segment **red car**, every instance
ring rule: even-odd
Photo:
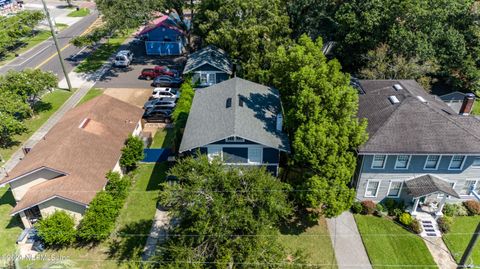
[[[165,66],[156,66],[153,68],[149,68],[143,69],[141,73],[140,78],[148,80],[151,80],[159,76],[166,75],[166,76],[177,77],[178,75],[178,71],[176,70],[171,69]]]

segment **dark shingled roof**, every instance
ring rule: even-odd
[[[405,184],[408,190],[409,194],[416,198],[422,197],[428,195],[439,192],[458,198],[460,198],[458,194],[452,187],[449,183],[441,179],[431,175],[427,174],[410,180],[405,181]]]
[[[232,136],[237,136],[254,142],[263,145],[285,151],[289,151],[289,146],[288,139],[285,133],[276,130],[276,117],[281,111],[280,97],[278,91],[275,89],[239,78],[235,78],[216,84],[210,87],[196,90],[192,105],[182,139],[179,151],[184,152],[216,142]],[[230,107],[225,106],[228,98],[231,98]],[[239,98],[243,99],[243,106],[239,106]]]
[[[230,61],[226,52],[214,46],[210,45],[191,54],[189,56],[184,69],[183,73],[186,74],[195,70],[203,65],[208,64],[230,75],[232,74],[232,64]]]
[[[368,126],[369,140],[359,148],[359,153],[363,154],[386,153],[411,153],[426,154],[432,153],[455,154],[465,153],[470,154],[480,154],[480,120],[470,116],[463,116],[456,113],[440,99],[426,93],[419,84],[412,80],[361,80],[360,84],[364,93],[359,95],[359,117],[368,119]],[[392,104],[388,96],[396,96],[400,103]],[[398,90],[394,89],[393,84],[400,84],[403,89]],[[421,101],[418,96],[422,97],[426,102]]]

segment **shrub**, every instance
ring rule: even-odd
[[[376,206],[376,211],[380,212],[384,212],[385,208],[384,207],[381,203],[377,203]]]
[[[465,206],[469,213],[469,215],[480,215],[480,202],[473,200],[469,200],[467,201],[466,201],[462,204]]]
[[[74,218],[64,211],[55,211],[54,213],[41,220],[37,223],[36,227],[38,231],[38,235],[47,246],[52,246],[61,247],[70,245],[75,239],[76,234]]]
[[[403,210],[399,208],[395,208],[393,211],[393,214],[392,215],[396,217],[398,217],[404,213],[404,212]]]
[[[452,223],[453,223],[453,219],[452,218],[447,216],[442,216],[444,217],[440,217],[437,221],[439,228],[442,233],[447,233],[450,231]]]
[[[105,190],[111,194],[115,199],[122,203],[126,197],[128,193],[128,188],[130,187],[131,183],[131,182],[128,177],[121,177],[120,173],[110,171],[106,175],[107,180],[108,178],[108,182],[105,188]]]
[[[363,201],[361,202],[362,206],[362,214],[369,215],[373,214],[374,213],[376,208],[376,204],[372,201],[370,200],[366,200],[368,201]]]
[[[361,203],[357,201],[355,201],[352,205],[351,210],[352,208],[353,213],[358,214],[360,214],[362,211],[363,207]]]
[[[420,234],[422,231],[423,230],[421,224],[417,219],[413,219],[410,225],[410,227],[415,233]]]
[[[396,208],[396,202],[395,200],[391,198],[387,198],[383,203],[384,203],[385,207],[389,213],[394,211],[393,210]]]
[[[120,165],[126,169],[128,171],[130,171],[136,168],[138,162],[142,160],[144,158],[143,154],[143,150],[144,146],[143,141],[138,137],[130,135],[128,139],[126,140],[124,148],[122,148],[122,155],[120,159]]]
[[[469,213],[467,209],[461,204],[445,204],[443,210],[444,215],[452,217],[457,216],[467,216]]]
[[[386,198],[383,203],[386,210],[390,216],[397,216],[397,217],[402,213],[404,212],[405,207],[403,201],[397,201],[391,198]]]
[[[410,226],[413,221],[413,219],[411,215],[409,213],[405,212],[403,213],[399,216],[399,222],[406,226]]]

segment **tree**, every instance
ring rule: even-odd
[[[20,97],[12,93],[6,91],[2,91],[0,87],[0,147],[9,147],[12,142],[13,136],[21,134],[27,131],[27,128],[23,122],[23,119],[28,118],[31,114],[31,110],[27,104],[23,102]]]
[[[12,16],[2,18],[2,26],[5,26],[0,29],[0,56],[7,52],[16,48],[22,44],[22,38],[34,34],[34,27],[45,17],[41,11],[22,11]]]
[[[162,184],[163,189],[160,194],[160,203],[168,206],[171,217],[177,220],[173,225],[171,233],[179,236],[167,237],[167,241],[160,247],[159,255],[154,259],[164,266],[175,266],[195,268],[243,268],[242,264],[260,264],[260,268],[279,268],[283,264],[287,265],[285,252],[276,239],[278,222],[288,217],[292,211],[292,205],[286,200],[290,187],[286,184],[281,182],[262,168],[241,169],[232,167],[226,168],[221,161],[217,159],[210,162],[205,155],[200,155],[196,158],[188,157],[179,161],[170,171],[172,175],[179,179],[177,184]],[[190,261],[187,266],[183,261]]]
[[[38,235],[47,246],[51,246],[60,247],[67,246],[74,242],[76,234],[74,218],[61,209],[60,211],[56,211],[52,214],[41,220],[35,225],[38,231]]]
[[[262,80],[268,65],[265,56],[267,52],[274,51],[278,45],[283,44],[289,40],[290,29],[288,24],[289,19],[286,13],[286,8],[283,1],[279,0],[203,0],[199,5],[194,23],[196,32],[204,39],[206,43],[215,45],[220,48],[224,49],[232,58],[237,60],[241,64],[243,76],[247,79],[258,81]]]
[[[143,152],[144,144],[143,146],[143,141],[138,137],[130,135],[126,141],[125,144],[124,148],[122,148],[122,155],[120,159],[120,165],[128,171],[130,171],[136,168],[138,162],[142,160],[144,157]]]
[[[321,209],[321,213],[329,217],[337,215],[349,208],[354,196],[354,191],[347,187],[353,176],[356,164],[355,149],[366,140],[366,122],[359,122],[356,116],[358,107],[358,99],[357,92],[350,85],[350,76],[341,72],[341,67],[337,60],[328,61],[322,52],[322,41],[320,37],[315,43],[307,35],[302,35],[295,45],[287,47],[281,46],[271,55],[272,67],[270,71],[270,82],[280,90],[287,116],[286,123],[292,142],[294,167],[300,167],[303,178],[297,187],[308,191],[299,194],[300,203],[307,207]]]

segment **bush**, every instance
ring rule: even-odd
[[[451,217],[458,216],[467,216],[469,213],[467,209],[461,204],[445,204],[443,210],[444,215]]]
[[[142,140],[138,137],[130,135],[128,139],[126,140],[124,148],[122,150],[122,155],[120,159],[120,165],[125,168],[127,172],[132,170],[136,168],[138,162],[142,160],[144,158],[143,153],[144,145]]]
[[[373,214],[374,213],[376,208],[376,204],[372,201],[370,200],[366,200],[368,201],[363,201],[361,202],[362,206],[362,214],[369,215]]]
[[[385,208],[384,207],[381,203],[377,203],[376,206],[376,211],[380,212],[384,212]]]
[[[392,215],[396,217],[400,217],[400,214],[401,216],[404,212],[403,210],[399,208],[395,208],[393,211],[393,214]]]
[[[413,220],[412,216],[409,213],[405,212],[403,213],[399,216],[399,222],[406,226],[410,226],[412,224]]]
[[[469,215],[480,215],[480,202],[473,200],[467,200],[469,201],[465,201],[463,204],[468,211],[469,213]]]
[[[67,246],[74,242],[76,234],[74,218],[64,211],[55,211],[54,213],[39,221],[36,225],[38,231],[38,235],[44,243],[48,246],[62,247]]]
[[[390,216],[397,216],[397,217],[402,213],[404,212],[405,206],[403,202],[404,201],[397,201],[391,198],[388,198],[384,200],[383,204],[387,211]]]
[[[362,204],[360,202],[356,201],[352,204],[351,210],[352,208],[353,213],[358,214],[360,214],[362,212],[363,208]]]
[[[447,233],[450,231],[452,223],[453,223],[453,219],[452,218],[447,216],[442,216],[444,217],[440,217],[437,221],[439,228],[442,233]]]
[[[127,196],[128,192],[128,188],[130,187],[131,183],[131,182],[128,177],[121,177],[120,173],[110,171],[106,175],[107,180],[108,178],[108,182],[105,188],[105,190],[109,193],[117,200],[122,203]]]
[[[417,219],[413,219],[410,225],[410,227],[415,233],[420,234],[423,230],[421,224]]]
[[[391,198],[387,198],[383,203],[384,203],[385,207],[389,213],[389,215],[391,211],[393,214],[393,211],[396,207],[396,202],[395,200]]]

